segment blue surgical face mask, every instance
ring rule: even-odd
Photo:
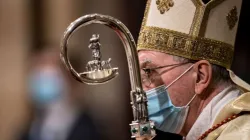
[[[29,86],[31,93],[31,97],[34,102],[38,107],[42,107],[42,108],[46,106],[60,98],[63,93],[65,92],[64,90],[65,88],[65,84],[62,77],[61,76],[57,71],[37,71],[32,74],[29,82]]]
[[[149,119],[155,122],[156,128],[159,130],[166,132],[175,133],[179,134],[183,127],[184,123],[185,123],[189,108],[189,105],[195,97],[196,93],[186,106],[178,107],[177,107],[172,103],[171,99],[167,90],[171,85],[179,79],[193,67],[193,65],[190,67],[172,82],[167,86],[163,85],[153,89],[146,91],[146,93],[148,101],[148,109]]]

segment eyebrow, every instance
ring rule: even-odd
[[[152,62],[141,62],[140,64],[140,68],[154,67],[157,67],[158,65]]]

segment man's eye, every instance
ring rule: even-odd
[[[144,69],[144,71],[146,74],[150,74],[151,73],[151,69],[146,69],[148,68]]]

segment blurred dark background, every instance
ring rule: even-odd
[[[53,50],[55,56],[59,58],[59,49],[60,41],[64,31],[71,22],[81,16],[92,13],[98,13],[112,16],[123,22],[129,28],[136,41],[138,36],[145,8],[146,0],[47,0],[20,0],[16,1],[12,0],[7,1],[0,0],[0,67],[0,140],[18,140],[20,136],[28,130],[32,123],[34,113],[29,93],[28,84],[27,80],[34,68],[39,62],[41,54],[49,50]],[[62,70],[72,90],[68,94],[81,110],[84,111],[91,120],[96,128],[98,133],[104,138],[108,140],[126,140],[130,139],[129,124],[132,119],[132,115],[129,96],[130,88],[126,58],[124,50],[120,41],[114,32],[106,27],[99,25],[92,25],[76,32],[69,42],[70,58],[74,67],[79,71],[83,71],[86,63],[90,57],[90,52],[87,47],[90,38],[93,33],[100,33],[103,55],[103,59],[112,58],[112,65],[119,67],[120,76],[107,84],[98,86],[89,86],[75,82],[63,67]],[[235,50],[235,55],[232,69],[236,74],[249,83],[250,83],[250,76],[248,72],[250,68],[248,64],[250,60],[249,39],[250,28],[249,15],[250,10],[249,5],[249,1],[243,0],[243,4],[241,13]],[[62,67],[59,60],[55,60],[58,64],[60,68]]]

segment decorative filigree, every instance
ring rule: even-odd
[[[234,28],[238,20],[238,15],[237,8],[235,5],[234,8],[228,13],[227,17],[226,17],[229,28],[231,30]]]
[[[174,55],[180,56],[194,60],[207,60],[212,63],[215,64],[228,68],[230,68],[232,62],[234,49],[232,45],[218,41],[210,39],[199,37],[193,37],[187,34],[182,33],[166,29],[164,29],[156,27],[148,27],[146,26],[141,32],[139,37],[138,44],[138,50],[149,50],[158,51],[171,54]]]
[[[169,7],[173,7],[174,5],[174,4],[173,0],[156,0],[157,7],[161,14],[163,14],[171,8]]]

